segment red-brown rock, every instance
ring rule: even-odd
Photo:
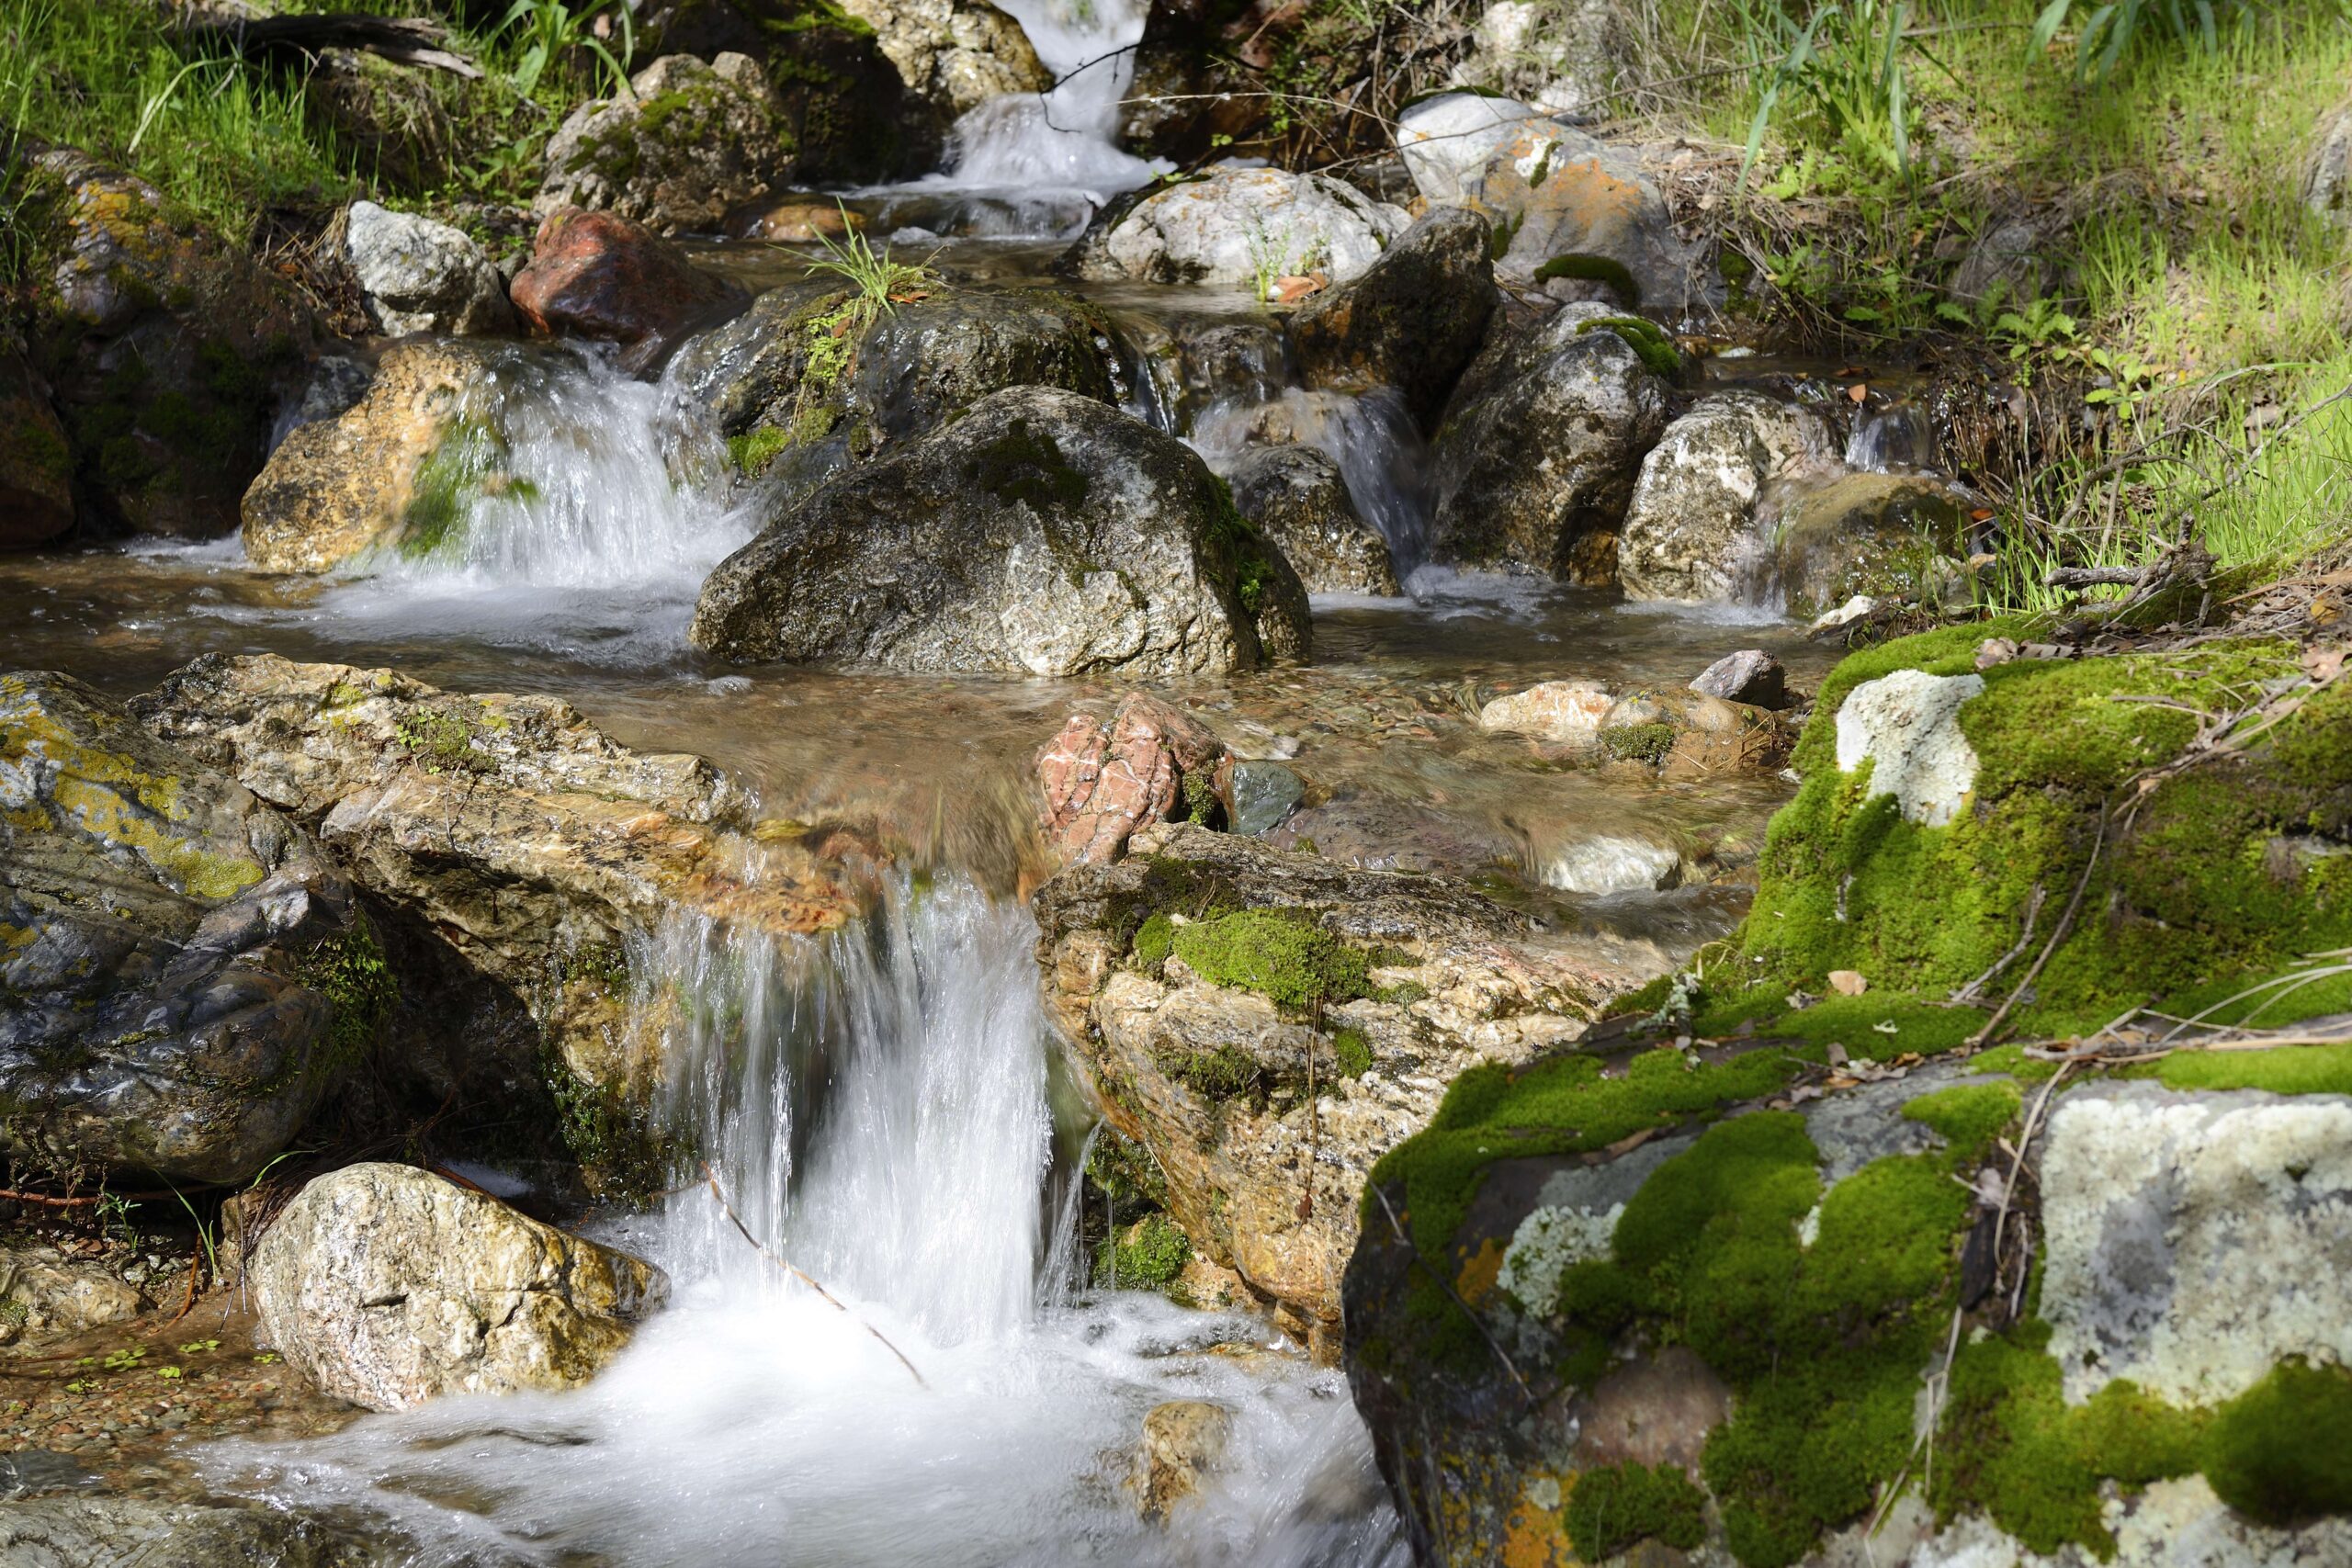
[[[1226,748],[1204,726],[1158,699],[1136,694],[1123,701],[1108,726],[1090,714],[1073,715],[1059,736],[1038,755],[1037,769],[1046,801],[1041,819],[1048,843],[1067,863],[1108,863],[1117,859],[1138,827],[1179,815],[1188,797],[1187,780],[1197,780],[1189,792],[1197,795],[1210,790]]]
[[[632,372],[652,368],[687,336],[742,310],[749,298],[740,287],[694,267],[681,250],[635,221],[606,212],[566,209],[547,218],[537,231],[532,260],[510,286],[513,303],[530,327],[538,333],[594,338],[623,344],[622,366]]]

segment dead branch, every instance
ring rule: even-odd
[[[395,63],[443,71],[461,77],[479,78],[483,74],[481,65],[448,48],[449,33],[441,24],[421,18],[395,18],[347,13],[249,17],[202,8],[190,10],[178,19],[175,30],[190,44],[277,65],[306,65],[327,49],[344,49],[371,53]]]

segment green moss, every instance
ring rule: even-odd
[[[1106,1123],[1100,1128],[1090,1149],[1085,1168],[1086,1178],[1109,1199],[1114,1214],[1125,1215],[1139,1210],[1164,1208],[1167,1201],[1166,1178],[1148,1148]]]
[[[415,757],[427,772],[478,771],[489,761],[475,751],[473,727],[451,709],[419,705],[401,715],[394,723],[395,738],[401,746]]]
[[[1098,1282],[1113,1288],[1164,1289],[1181,1275],[1193,1255],[1190,1240],[1181,1228],[1162,1215],[1154,1213],[1138,1222],[1124,1235],[1105,1242],[1098,1251],[1096,1272]]]
[[[2180,1409],[2146,1393],[2130,1380],[2116,1380],[2066,1415],[2067,1441],[2084,1468],[2133,1488],[2197,1472],[2200,1465],[2199,1449],[2209,1423],[2204,1412]]]
[[[2171,1087],[2187,1089],[2260,1089],[2281,1094],[2312,1093],[2352,1094],[2352,1043],[2334,1043],[2239,1052],[2186,1051],[2168,1056],[2154,1066],[2154,1077]]]
[[[1368,1040],[1359,1030],[1342,1029],[1333,1034],[1331,1043],[1335,1061],[1340,1077],[1349,1079],[1360,1078],[1372,1066],[1374,1058]]]
[[[399,990],[370,923],[363,914],[355,913],[349,931],[322,941],[296,957],[295,976],[306,987],[325,998],[331,1007],[322,1067],[334,1075],[360,1060],[379,1038],[399,999]]]
[[[1211,779],[1204,774],[1194,773],[1184,775],[1182,788],[1187,809],[1186,820],[1196,825],[1211,825],[1215,818],[1222,815],[1222,807]]]
[[[2285,1361],[2216,1415],[2201,1450],[2204,1472],[2219,1496],[2233,1509],[2268,1524],[2285,1525],[2322,1516],[2352,1513],[2352,1369]]]
[[[1628,316],[1600,319],[1579,323],[1577,330],[1579,336],[1597,331],[1606,331],[1621,338],[1633,349],[1647,369],[1669,380],[1680,375],[1681,357],[1672,339],[1661,329],[1643,318]]]
[[[473,505],[494,477],[504,471],[505,446],[485,422],[469,417],[454,420],[433,450],[418,467],[402,517],[397,549],[410,559],[424,558],[454,548],[463,540]]]
[[[796,443],[793,434],[786,430],[772,426],[763,426],[744,434],[728,437],[727,444],[729,458],[738,471],[752,478],[763,474],[777,456]]]
[[[1082,505],[1092,483],[1085,472],[1069,463],[1050,434],[1038,430],[1024,418],[1016,418],[992,439],[976,448],[966,460],[967,479],[995,497],[1002,505],[1025,504],[1039,511]]]
[[[1586,1471],[1577,1477],[1564,1509],[1564,1525],[1578,1555],[1592,1562],[1615,1555],[1645,1538],[1684,1551],[1696,1549],[1705,1539],[1704,1496],[1679,1466],[1664,1463],[1653,1468],[1633,1463]]]
[[[1925,1124],[1942,1135],[1954,1151],[1972,1159],[1988,1147],[1993,1138],[2018,1118],[2022,1103],[2021,1092],[2013,1082],[1958,1085],[1915,1099],[1904,1106],[1903,1117]]]
[[[1136,931],[1133,942],[1133,955],[1140,966],[1148,972],[1157,971],[1172,951],[1176,927],[1169,915],[1163,911],[1151,914]]]
[[[1625,305],[1638,309],[1642,301],[1642,291],[1629,269],[1614,258],[1585,253],[1567,253],[1549,259],[1537,267],[1533,276],[1538,285],[1557,277],[1602,282],[1616,290]]]
[[[1216,986],[1257,991],[1283,1007],[1303,1010],[1370,996],[1367,956],[1317,926],[1310,913],[1291,909],[1250,909],[1179,927],[1173,931],[1173,953],[1204,980]]]
[[[1153,1062],[1165,1075],[1205,1100],[1219,1101],[1246,1096],[1260,1097],[1268,1086],[1265,1066],[1257,1058],[1236,1046],[1221,1044],[1206,1051],[1163,1044],[1151,1051]]]
[[[1635,761],[1654,766],[1661,763],[1671,750],[1676,737],[1675,726],[1665,721],[1613,727],[1601,730],[1599,737],[1602,748],[1612,760]]]

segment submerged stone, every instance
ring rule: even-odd
[[[1304,783],[1294,771],[1279,763],[1268,761],[1239,761],[1232,765],[1229,791],[1232,801],[1229,831],[1246,835],[1262,835],[1274,829],[1298,805],[1306,794]]]

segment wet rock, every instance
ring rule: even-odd
[[[747,236],[776,243],[809,243],[843,239],[848,233],[863,231],[868,226],[864,214],[852,212],[835,202],[794,197],[760,211]]]
[[[1366,271],[1409,222],[1403,211],[1368,199],[1340,182],[1321,175],[1265,169],[1224,169],[1148,191],[1138,201],[1111,206],[1062,260],[1078,276],[1092,280],[1266,287],[1276,277],[1320,273],[1341,283]]]
[[[1416,801],[1360,788],[1343,787],[1327,800],[1296,810],[1265,838],[1275,848],[1309,852],[1337,863],[1367,869],[1473,876],[1521,864],[1523,846],[1512,833],[1490,822]]]
[[[1645,457],[1625,515],[1618,555],[1619,581],[1629,598],[1643,599],[1718,600],[1730,596],[1744,577],[1757,576],[1754,558],[1768,553],[1765,543],[1753,537],[1753,513],[1769,480],[1801,468],[1826,467],[1834,461],[1834,445],[1826,423],[1810,412],[1756,392],[1736,391],[1704,398],[1667,427],[1657,446]]]
[[[667,1299],[668,1278],[650,1264],[531,1219],[494,1200],[410,1166],[365,1163],[345,1168],[309,1183],[267,1230],[254,1251],[250,1272],[258,1313],[274,1346],[321,1390],[378,1412],[406,1409],[445,1393],[500,1393],[578,1387],[626,1346],[638,1322]]]
[[[1928,478],[1864,473],[1849,475],[1820,487],[1798,486],[1770,504],[1772,552],[1764,570],[1766,592],[1778,594],[1792,615],[1804,617],[1858,594],[1877,598],[1937,597],[1958,573],[1958,558],[1964,554],[1965,498],[1942,480]]]
[[[1526,104],[1482,93],[1454,93],[1433,96],[1406,108],[1398,116],[1396,137],[1399,153],[1420,195],[1435,207],[1460,207],[1470,197],[1488,159],[1523,120],[1542,117]]]
[[[2352,105],[2347,105],[2322,119],[2306,165],[2301,190],[2303,204],[2322,220],[2337,227],[2352,226]]]
[[[1045,93],[1054,81],[1015,19],[985,0],[843,0],[842,10],[873,28],[876,45],[898,72],[910,92],[932,105],[949,122],[1002,95]]]
[[[1492,99],[1484,110],[1448,97],[1419,107],[1400,121],[1399,144],[1426,196],[1484,214],[1510,241],[1496,264],[1498,273],[1526,284],[1567,277],[1606,287],[1621,306],[1668,317],[1719,306],[1724,288],[1703,249],[1682,240],[1674,228],[1671,211],[1641,149],[1605,142],[1552,118],[1512,114],[1517,106]],[[1439,153],[1441,141],[1454,144]]]
[[[1872,765],[1867,795],[1893,795],[1905,818],[1933,827],[1950,822],[1967,802],[1980,761],[1958,723],[1961,706],[1984,690],[1984,678],[1973,673],[1942,677],[1907,669],[1853,687],[1838,709],[1835,728],[1837,765],[1840,773],[1856,773],[1866,760]]]
[[[1393,595],[1400,592],[1387,544],[1357,512],[1337,462],[1313,446],[1288,445],[1249,448],[1227,474],[1237,510],[1282,552],[1310,592]]]
[[[1611,761],[1657,767],[1667,778],[1702,779],[1772,773],[1782,767],[1795,737],[1783,716],[1683,689],[1642,688],[1621,695],[1603,717],[1594,736],[1600,756]]]
[[[395,337],[418,333],[467,335],[511,331],[514,321],[503,279],[477,244],[460,230],[417,215],[391,211],[364,199],[352,204],[346,215],[345,249],[371,319],[379,331]]]
[[[709,410],[745,474],[769,479],[771,489],[795,496],[898,442],[928,433],[988,395],[1014,386],[1054,387],[1108,403],[1114,400],[1119,345],[1106,319],[1075,296],[1043,290],[987,291],[931,282],[884,311],[864,310],[853,291],[820,284],[789,286],[764,293],[739,318],[698,338],[680,352],[668,378],[686,397]]]
[[[1569,958],[1521,918],[1447,878],[1354,869],[1184,823],[1139,831],[1128,857],[1114,864],[1072,866],[1035,894],[1048,1010],[1088,1067],[1112,1125],[1148,1146],[1167,1179],[1167,1209],[1211,1259],[1238,1272],[1254,1293],[1291,1307],[1318,1340],[1338,1325],[1340,1272],[1356,1235],[1363,1183],[1374,1160],[1435,1113],[1439,1081],[1478,1060],[1520,1064],[1577,1035],[1589,999],[1625,982]],[[1309,1053],[1315,1053],[1317,1109],[1306,1103]],[[1250,954],[1291,953],[1261,964]]]
[[[1415,221],[1362,275],[1312,298],[1293,315],[1287,326],[1291,346],[1308,384],[1362,390],[1377,384],[1396,387],[1424,428],[1433,424],[1458,377],[1478,353],[1495,301],[1489,225],[1476,213],[1442,207]]]
[[[13,1502],[24,1497],[47,1493],[95,1489],[103,1485],[103,1479],[66,1455],[42,1450],[20,1449],[0,1457],[0,1502]]]
[[[281,415],[284,426],[279,438],[304,424],[337,418],[360,403],[375,382],[378,368],[373,363],[346,355],[322,355],[317,361],[298,401]]]
[[[1123,699],[1108,726],[1089,713],[1074,714],[1058,737],[1040,752],[1035,764],[1046,804],[1040,819],[1050,847],[1067,863],[1107,863],[1120,856],[1136,828],[1185,814],[1204,815],[1214,799],[1214,779],[1226,748],[1206,727],[1157,698],[1138,694]]]
[[[1177,1505],[1196,1494],[1224,1465],[1231,1434],[1231,1414],[1222,1406],[1203,1401],[1175,1401],[1157,1405],[1146,1415],[1134,1483],[1139,1508],[1148,1517],[1164,1520]]]
[[[1523,691],[1494,698],[1481,707],[1477,720],[1483,729],[1527,734],[1555,741],[1580,741],[1593,737],[1618,700],[1602,686],[1590,681],[1556,681],[1541,682]]]
[[[757,842],[751,802],[704,760],[688,754],[642,754],[620,746],[557,699],[448,693],[390,671],[257,657],[199,659],[135,705],[150,730],[229,768],[247,788],[313,829],[382,904],[444,942],[469,974],[487,978],[525,1009],[570,1072],[601,1089],[629,1089],[659,1069],[660,1029],[629,1030],[624,941],[684,911],[780,935],[831,929],[853,916],[863,893],[802,842]]]
[[[145,534],[209,538],[235,526],[238,499],[263,463],[276,404],[299,383],[316,334],[312,317],[286,284],[164,198],[153,186],[73,152],[60,150],[32,158],[39,178],[57,193],[45,223],[30,237],[36,291],[28,344],[32,366],[50,385],[83,493],[107,525]]]
[[[693,267],[681,252],[641,225],[615,214],[566,209],[544,219],[536,236],[531,262],[512,282],[512,303],[528,327],[542,334],[569,334],[622,344],[621,364],[633,372],[656,367],[687,334],[741,311],[747,300],[738,286]]]
[[[1540,876],[1545,886],[1588,895],[1669,890],[1683,881],[1683,857],[1675,846],[1623,835],[1600,835],[1563,847],[1544,863]]]
[[[266,1507],[216,1506],[165,1503],[124,1496],[62,1496],[0,1506],[0,1555],[15,1568],[89,1568],[95,1564],[170,1563],[175,1568],[373,1568],[383,1560],[374,1549],[318,1521]]]
[[[1785,670],[1770,654],[1759,649],[1747,649],[1724,656],[1712,664],[1690,683],[1691,692],[1776,711],[1790,705]]]
[[[1617,9],[1605,0],[1576,0],[1569,5],[1542,6],[1531,0],[1497,0],[1486,7],[1473,30],[1474,51],[1454,71],[1456,83],[1521,101],[1546,116],[1606,115],[1612,92],[1627,75],[1635,45]]]
[[[1249,761],[1233,763],[1228,788],[1230,802],[1228,830],[1242,835],[1263,835],[1274,829],[1299,805],[1305,795],[1305,784],[1294,771],[1277,762]]]
[[[480,349],[447,341],[398,344],[387,352],[364,397],[338,416],[300,423],[282,441],[243,500],[243,540],[248,559],[260,571],[321,572],[379,546],[395,546],[413,534],[420,541],[445,528],[466,434],[463,426],[469,401],[496,359]]]
[[[74,460],[65,432],[52,404],[49,387],[25,357],[18,344],[0,336],[0,550],[25,548],[45,543],[65,533],[74,523],[73,487]]]
[[[310,837],[215,769],[149,737],[118,706],[66,676],[28,673],[0,676],[0,931],[6,943],[6,1010],[0,1012],[0,1092],[9,1108],[0,1140],[19,1159],[226,1184],[246,1180],[287,1144],[329,1087],[376,1039],[391,994],[372,931]]]
[[[789,659],[909,670],[1166,675],[1215,672],[1306,656],[1309,633],[1305,592],[1291,569],[1233,512],[1222,488],[1192,450],[1090,398],[1033,386],[1001,391],[975,404],[960,420],[834,479],[784,513],[707,580],[689,635],[695,646],[732,660]]]
[[[30,1243],[0,1245],[0,1342],[24,1332],[79,1332],[129,1320],[146,1305],[138,1291],[102,1262],[68,1258],[54,1247]]]
[[[756,63],[742,54],[722,53],[711,63],[687,54],[667,54],[633,76],[629,96],[582,104],[547,143],[547,178],[531,207],[543,220],[569,209],[613,212],[662,234],[718,231],[726,212],[786,185],[794,175],[793,145],[782,122],[780,106]]]
[[[1563,311],[1515,353],[1528,367],[1458,396],[1433,444],[1434,483],[1433,558],[1442,562],[1532,571],[1583,584],[1610,585],[1616,581],[1619,532],[1644,456],[1666,428],[1668,387],[1627,337],[1639,330]]]

